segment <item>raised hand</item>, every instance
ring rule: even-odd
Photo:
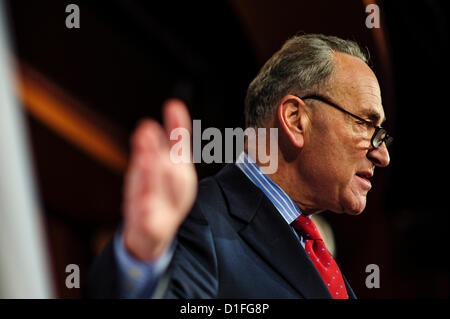
[[[125,246],[129,253],[141,261],[152,261],[161,256],[169,247],[180,225],[187,215],[193,204],[197,191],[197,177],[193,163],[175,163],[170,160],[170,147],[178,141],[169,141],[170,132],[174,129],[180,127],[191,131],[191,119],[185,104],[179,100],[171,99],[163,107],[164,129],[155,121],[151,119],[143,120],[137,128],[131,140],[132,152],[129,166],[125,177],[123,211],[125,220],[123,233]]]

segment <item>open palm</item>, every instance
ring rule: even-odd
[[[163,109],[164,121],[164,129],[154,120],[150,119],[142,121],[137,128],[131,140],[132,152],[128,169],[125,177],[123,211],[125,220],[124,227],[124,243],[126,248],[133,256],[142,261],[149,261],[157,259],[168,249],[180,225],[186,217],[194,202],[197,191],[197,177],[193,163],[174,163],[169,157],[170,147],[178,141],[169,141],[170,132],[176,128],[184,128],[191,131],[191,118],[185,105],[179,100],[174,99],[167,101]]]

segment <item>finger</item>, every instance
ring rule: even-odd
[[[125,178],[125,189],[124,191],[126,200],[131,200],[141,192],[149,191],[158,178],[157,176],[161,169],[161,162],[168,159],[168,145],[167,138],[163,129],[155,120],[142,120],[132,138],[132,152],[128,169]]]
[[[172,131],[177,128],[182,128],[186,129],[191,136],[192,124],[190,115],[187,107],[184,102],[178,99],[168,99],[163,108],[164,125],[166,133],[169,138]],[[169,142],[171,146],[178,141],[174,140]]]
[[[133,154],[135,151],[138,155],[141,152],[150,152],[159,153],[164,150],[168,148],[168,142],[163,129],[159,124],[159,123],[152,119],[145,119],[140,122],[131,140]]]

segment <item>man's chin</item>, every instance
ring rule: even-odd
[[[349,215],[354,215],[354,216],[358,215],[362,213],[366,207],[366,196],[360,196],[357,200],[353,200],[349,201],[342,206],[343,207],[343,211],[342,212]]]
[[[329,209],[327,210],[338,214],[346,214],[355,216],[360,214],[364,211],[365,207],[365,206],[361,208],[351,207],[346,206],[342,206],[338,209]]]
[[[361,210],[352,210],[344,211],[344,213],[350,215],[355,216],[360,214],[365,210],[363,209]]]
[[[336,201],[328,203],[330,204],[326,210],[339,214],[358,215],[362,213],[365,209],[367,200],[366,194],[360,194],[353,192],[349,192],[346,194],[344,194]]]

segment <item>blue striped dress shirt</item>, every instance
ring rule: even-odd
[[[236,166],[262,191],[273,204],[286,222],[290,225],[298,216],[302,214],[300,210],[293,200],[275,183],[265,174],[262,171],[254,161],[243,151],[239,156],[236,162]],[[291,227],[292,231],[299,240],[303,247],[305,243],[302,237],[296,232],[292,226]]]

